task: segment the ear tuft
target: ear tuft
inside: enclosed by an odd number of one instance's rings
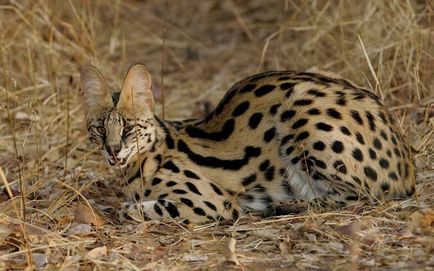
[[[124,80],[119,100],[117,107],[121,112],[128,114],[132,116],[137,116],[142,114],[146,112],[152,112],[154,104],[153,94],[151,88],[152,83],[150,74],[148,70],[144,65],[140,64],[136,64],[130,68]]]
[[[97,117],[101,114],[110,109],[113,105],[110,89],[109,89],[108,85],[104,79],[96,69],[96,68],[90,65],[83,66],[81,73],[81,85],[83,92],[83,104],[86,115],[86,117]]]

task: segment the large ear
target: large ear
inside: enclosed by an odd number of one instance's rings
[[[146,112],[153,112],[154,101],[153,94],[151,88],[151,76],[149,72],[145,66],[141,64],[136,64],[130,68],[124,80],[122,87],[121,92],[117,106],[118,110],[131,116],[139,116]]]
[[[110,109],[113,105],[111,93],[107,83],[104,79],[96,69],[96,68],[90,65],[87,65],[83,67],[81,74],[81,84],[83,91],[83,103],[85,112],[87,117],[92,116],[97,116]]]

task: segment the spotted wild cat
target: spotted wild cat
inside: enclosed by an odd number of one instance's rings
[[[119,212],[120,219],[125,219],[140,210],[147,219],[174,219],[187,223],[198,223],[223,219],[237,219],[242,211],[249,210],[261,212],[266,215],[276,215],[301,212],[311,208],[328,210],[342,207],[360,200],[369,199],[381,200],[407,197],[414,193],[414,173],[410,150],[394,120],[375,94],[341,78],[306,72],[284,71],[275,71],[254,75],[235,84],[226,94],[215,110],[204,119],[182,122],[162,120],[153,114],[153,95],[151,89],[151,77],[145,66],[138,64],[129,69],[121,90],[112,90],[94,67],[86,66],[81,73],[83,100],[90,140],[101,146],[102,154],[111,166],[119,169],[124,191],[128,199]]]

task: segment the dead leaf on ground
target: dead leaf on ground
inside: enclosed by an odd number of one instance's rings
[[[87,254],[90,258],[95,259],[102,257],[107,255],[107,247],[105,246],[100,246],[102,247],[97,247],[88,252]]]
[[[356,220],[357,221],[354,221],[349,224],[341,226],[337,228],[336,227],[336,231],[345,235],[351,236],[352,237],[356,237],[361,230],[360,222]]]
[[[411,216],[413,229],[416,231],[420,231],[424,233],[434,233],[434,210],[429,210],[425,211],[418,211],[414,212]]]
[[[79,203],[76,208],[74,217],[75,221],[80,223],[91,224],[97,227],[100,227],[106,224],[106,221],[100,217],[96,210],[97,209],[91,209],[89,206],[82,203]]]

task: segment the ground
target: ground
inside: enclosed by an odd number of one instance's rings
[[[151,1],[25,1],[4,1],[0,6],[1,25],[0,48],[1,69],[0,105],[0,270],[57,270],[278,270],[283,269],[300,270],[434,270],[434,78],[432,73],[434,61],[434,3],[429,0],[389,1],[303,1],[299,0]],[[128,67],[137,62],[148,66],[153,76],[158,115],[168,119],[200,117],[213,108],[229,87],[238,80],[260,71],[283,69],[307,70],[314,67],[334,72],[375,90],[397,117],[414,150],[418,197],[401,202],[390,202],[377,207],[357,206],[334,212],[306,214],[265,219],[249,213],[235,223],[201,225],[187,228],[179,224],[148,221],[120,225],[103,211],[110,205],[119,206],[116,187],[111,186],[114,177],[87,138],[80,100],[79,73],[81,65],[92,62],[114,85],[119,85]]]

